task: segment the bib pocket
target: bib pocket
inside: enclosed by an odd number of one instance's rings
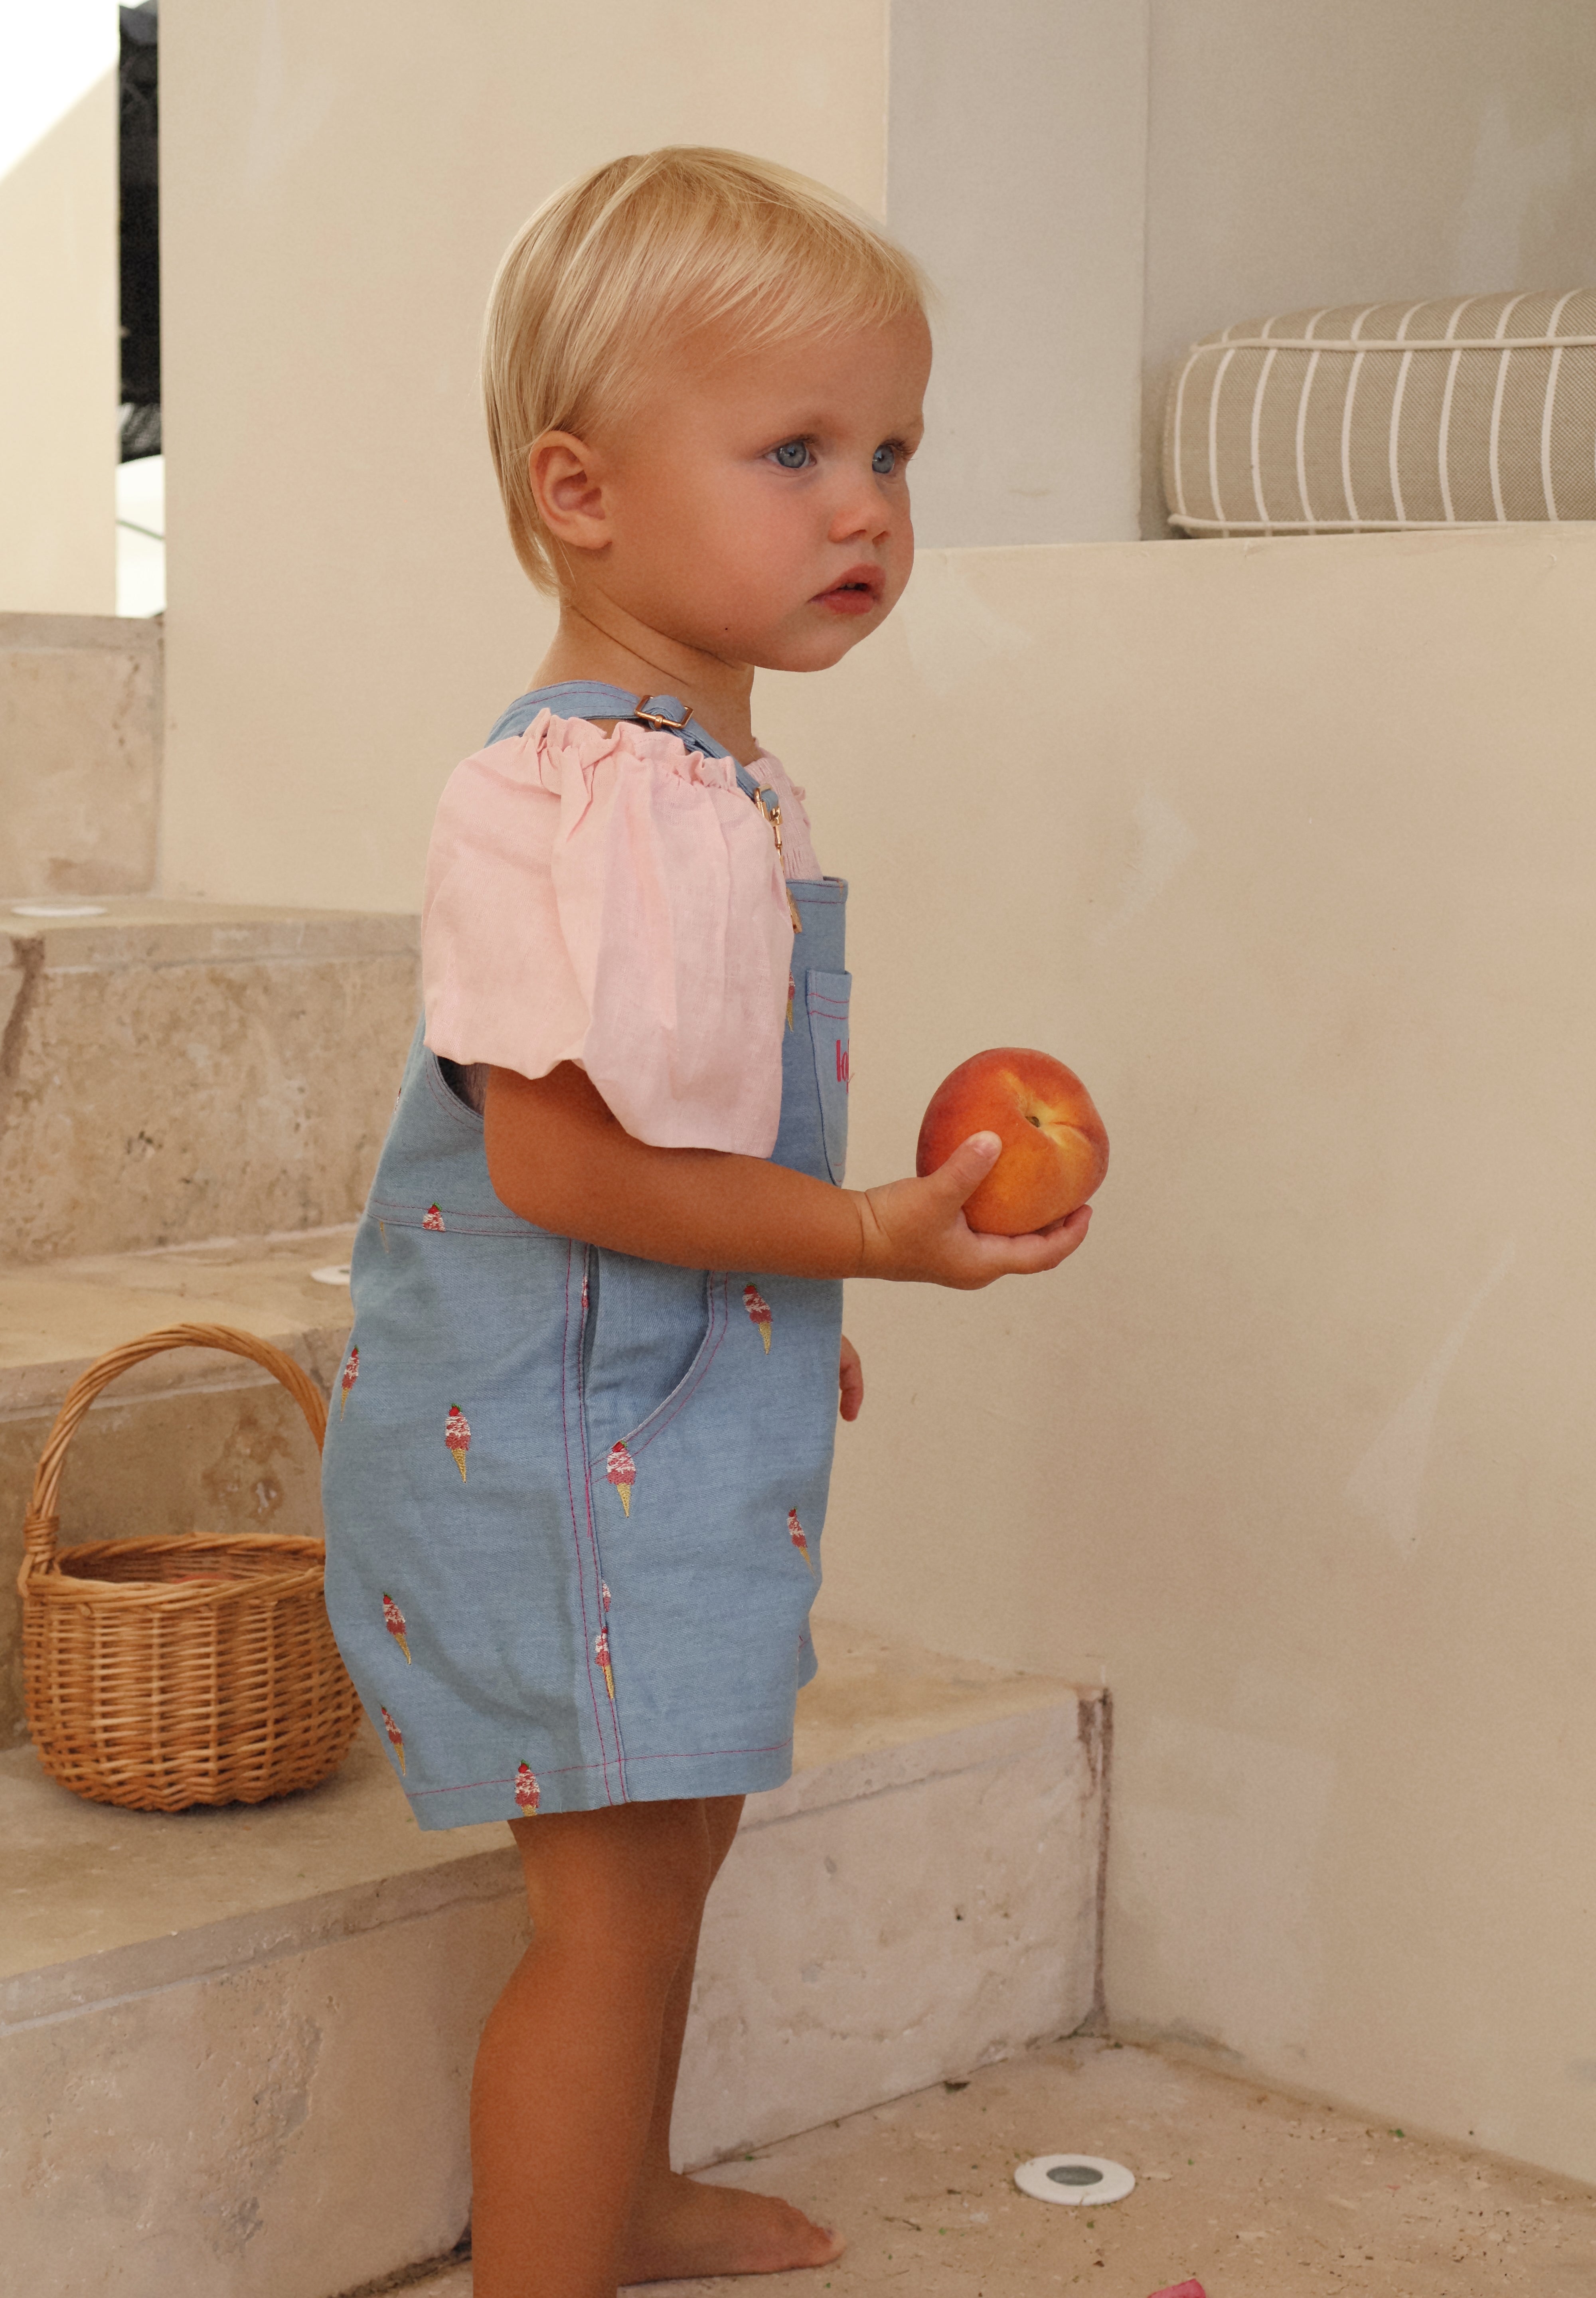
[[[825,1161],[832,1182],[841,1185],[846,1169],[849,1075],[849,1005],[852,977],[846,971],[815,971],[806,975],[806,999],[818,1091]]]

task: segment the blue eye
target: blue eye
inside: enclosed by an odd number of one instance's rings
[[[893,475],[897,467],[898,450],[891,444],[884,444],[878,447],[872,458],[872,473],[879,476]]]
[[[794,470],[804,468],[809,459],[808,442],[801,439],[794,439],[781,444],[773,451],[773,458],[781,467]]]

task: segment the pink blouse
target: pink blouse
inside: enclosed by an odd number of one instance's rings
[[[538,1079],[566,1060],[582,1066],[618,1120],[634,1137],[657,1146],[705,1146],[767,1157],[776,1139],[793,928],[769,821],[738,787],[732,763],[690,750],[674,735],[621,722],[610,732],[542,711],[525,732],[472,755],[453,772],[439,803],[427,861],[421,923],[426,1041],[434,1053],[462,1064],[492,1063]],[[773,757],[761,754],[753,770],[781,798],[785,871],[794,880],[820,877],[801,794]]]

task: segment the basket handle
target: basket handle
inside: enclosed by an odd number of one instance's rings
[[[82,1373],[69,1392],[39,1459],[24,1525],[24,1580],[34,1571],[48,1568],[56,1559],[59,1528],[58,1498],[65,1456],[79,1423],[100,1392],[126,1369],[152,1356],[179,1347],[211,1348],[250,1360],[269,1371],[297,1401],[319,1450],[325,1439],[327,1407],[314,1382],[298,1364],[269,1343],[243,1329],[209,1324],[184,1324],[155,1330],[105,1353]]]

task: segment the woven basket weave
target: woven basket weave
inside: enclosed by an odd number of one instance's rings
[[[1235,325],[1192,347],[1172,376],[1164,427],[1164,482],[1170,524],[1197,536],[1344,533],[1596,519],[1596,289],[1573,289],[1304,310]]]
[[[60,1478],[71,1438],[95,1398],[119,1373],[174,1347],[210,1347],[248,1359],[269,1370],[297,1401],[319,1448],[325,1434],[326,1405],[309,1376],[285,1355],[252,1335],[220,1326],[181,1325],[151,1333],[101,1357],[72,1386],[40,1458],[25,1525],[25,1560],[20,1577],[28,1724],[43,1765],[57,1781],[89,1800],[169,1812],[200,1804],[252,1803],[318,1784],[344,1759],[359,1722],[358,1699],[334,1643],[323,1601],[324,1542],[310,1536],[192,1534],[58,1545]]]

